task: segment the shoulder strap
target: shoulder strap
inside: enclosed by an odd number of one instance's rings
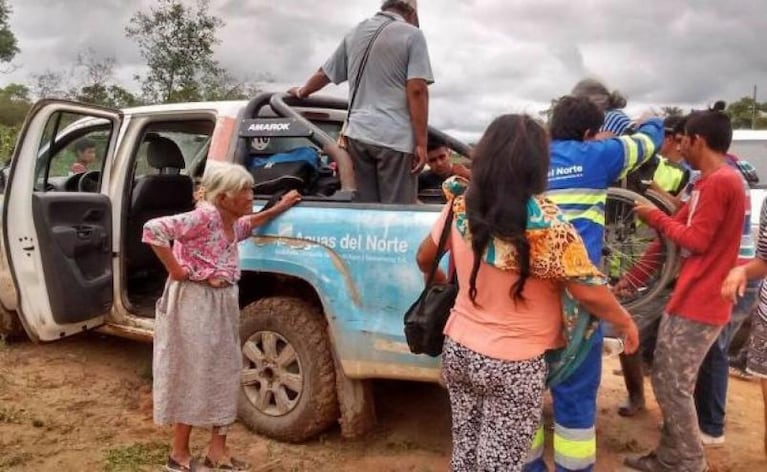
[[[450,207],[441,234],[437,249],[437,254],[432,264],[426,285],[427,287],[432,285],[434,277],[436,273],[439,262],[445,252],[445,246],[451,229],[453,217],[453,208],[452,201],[449,202]]]
[[[374,33],[366,48],[356,75],[355,84],[348,107],[348,111],[351,112],[359,89],[361,79],[363,75],[373,44],[384,28],[396,20],[388,15],[382,14],[382,16],[386,16],[388,19],[383,22]]]

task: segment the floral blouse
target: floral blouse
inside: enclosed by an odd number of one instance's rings
[[[250,225],[246,218],[239,219],[233,226],[235,241],[229,241],[224,232],[223,221],[218,210],[211,203],[201,202],[194,210],[176,215],[152,219],[144,225],[142,241],[150,245],[170,247],[173,240],[173,253],[179,263],[189,271],[189,280],[200,281],[215,278],[234,284],[240,279],[240,273],[237,243],[247,238],[250,234]]]
[[[606,285],[607,279],[590,261],[583,241],[572,225],[568,222],[555,204],[539,196],[534,196],[527,203],[528,221],[525,235],[530,245],[530,276],[562,282],[570,280],[587,285]],[[549,386],[559,383],[565,378],[583,361],[590,350],[591,344],[586,342],[596,330],[598,323],[597,319],[583,310],[567,290],[563,290],[561,298],[562,303],[563,331],[567,344],[565,348],[549,351],[546,357],[549,367],[547,382]],[[453,176],[444,182],[443,191],[453,207],[455,227],[467,242],[471,242],[471,234],[466,213],[464,194],[468,185],[468,180]],[[519,271],[516,250],[512,243],[492,237],[484,256],[484,261],[502,270]]]

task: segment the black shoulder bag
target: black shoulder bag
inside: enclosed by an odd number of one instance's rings
[[[381,14],[389,19],[381,24],[374,33],[365,50],[358,69],[355,80],[355,86],[352,92],[347,111],[347,116],[342,126],[337,143],[341,148],[346,149],[348,148],[346,143],[345,132],[348,125],[350,115],[360,86],[360,82],[364,72],[373,45],[384,28],[396,20],[388,15]]]
[[[453,217],[452,201],[449,210],[440,238],[437,250],[437,255],[432,265],[426,285],[419,297],[407,311],[404,317],[404,330],[408,345],[412,353],[419,354],[426,354],[433,357],[439,356],[443,351],[444,337],[443,331],[459,290],[455,273],[451,277],[448,283],[434,283],[434,278],[441,258],[445,252],[445,246],[451,230]]]

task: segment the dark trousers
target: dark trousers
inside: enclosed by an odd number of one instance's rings
[[[695,403],[699,421],[700,430],[709,436],[718,437],[724,435],[725,415],[729,373],[728,351],[733,337],[744,321],[749,316],[754,304],[758,287],[758,282],[749,284],[745,294],[733,308],[731,320],[724,328],[708,352],[700,368],[695,390]]]
[[[413,161],[413,154],[399,151],[347,138],[349,152],[353,160],[357,190],[357,195],[355,201],[369,203],[412,204],[417,202],[417,175],[411,172]]]

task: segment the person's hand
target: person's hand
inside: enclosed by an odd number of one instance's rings
[[[414,151],[413,158],[413,164],[411,169],[411,173],[415,174],[420,173],[423,169],[427,161],[427,149],[425,145],[417,145]]]
[[[469,180],[471,176],[471,171],[462,165],[458,164],[455,164],[452,169],[453,175],[455,175],[463,178]]]
[[[652,109],[648,109],[643,112],[636,121],[636,127],[637,129],[651,119],[659,116],[657,112]]]
[[[619,331],[624,343],[624,354],[633,354],[639,347],[639,333],[636,325],[628,313],[626,313],[626,322],[615,328]]]
[[[612,288],[612,290],[615,295],[619,297],[628,297],[632,296],[636,294],[636,287],[626,279],[621,278]]]
[[[303,89],[304,88],[296,86],[298,87],[293,87],[288,90],[287,93],[299,99],[301,99],[305,98],[304,94],[303,93]]]
[[[658,209],[654,205],[637,202],[635,200],[634,206],[634,210],[638,218],[639,218],[643,221],[647,222],[649,215],[653,210]]]
[[[275,206],[282,210],[286,210],[293,206],[301,200],[301,194],[296,190],[292,190],[282,196],[278,203]]]
[[[228,285],[228,283],[226,280],[216,277],[212,277],[207,279],[207,283],[212,287],[215,288],[219,288],[224,287]]]
[[[176,281],[183,281],[188,279],[189,275],[189,270],[177,263],[175,268],[169,271],[169,279]]]
[[[736,267],[731,270],[724,281],[721,290],[722,297],[734,303],[737,303],[737,298],[742,297],[745,293],[747,282],[747,278],[745,270],[742,266],[740,267]]]
[[[653,180],[651,180],[648,186],[648,188],[653,190],[654,191],[659,193],[666,194],[667,193],[658,183]]]

